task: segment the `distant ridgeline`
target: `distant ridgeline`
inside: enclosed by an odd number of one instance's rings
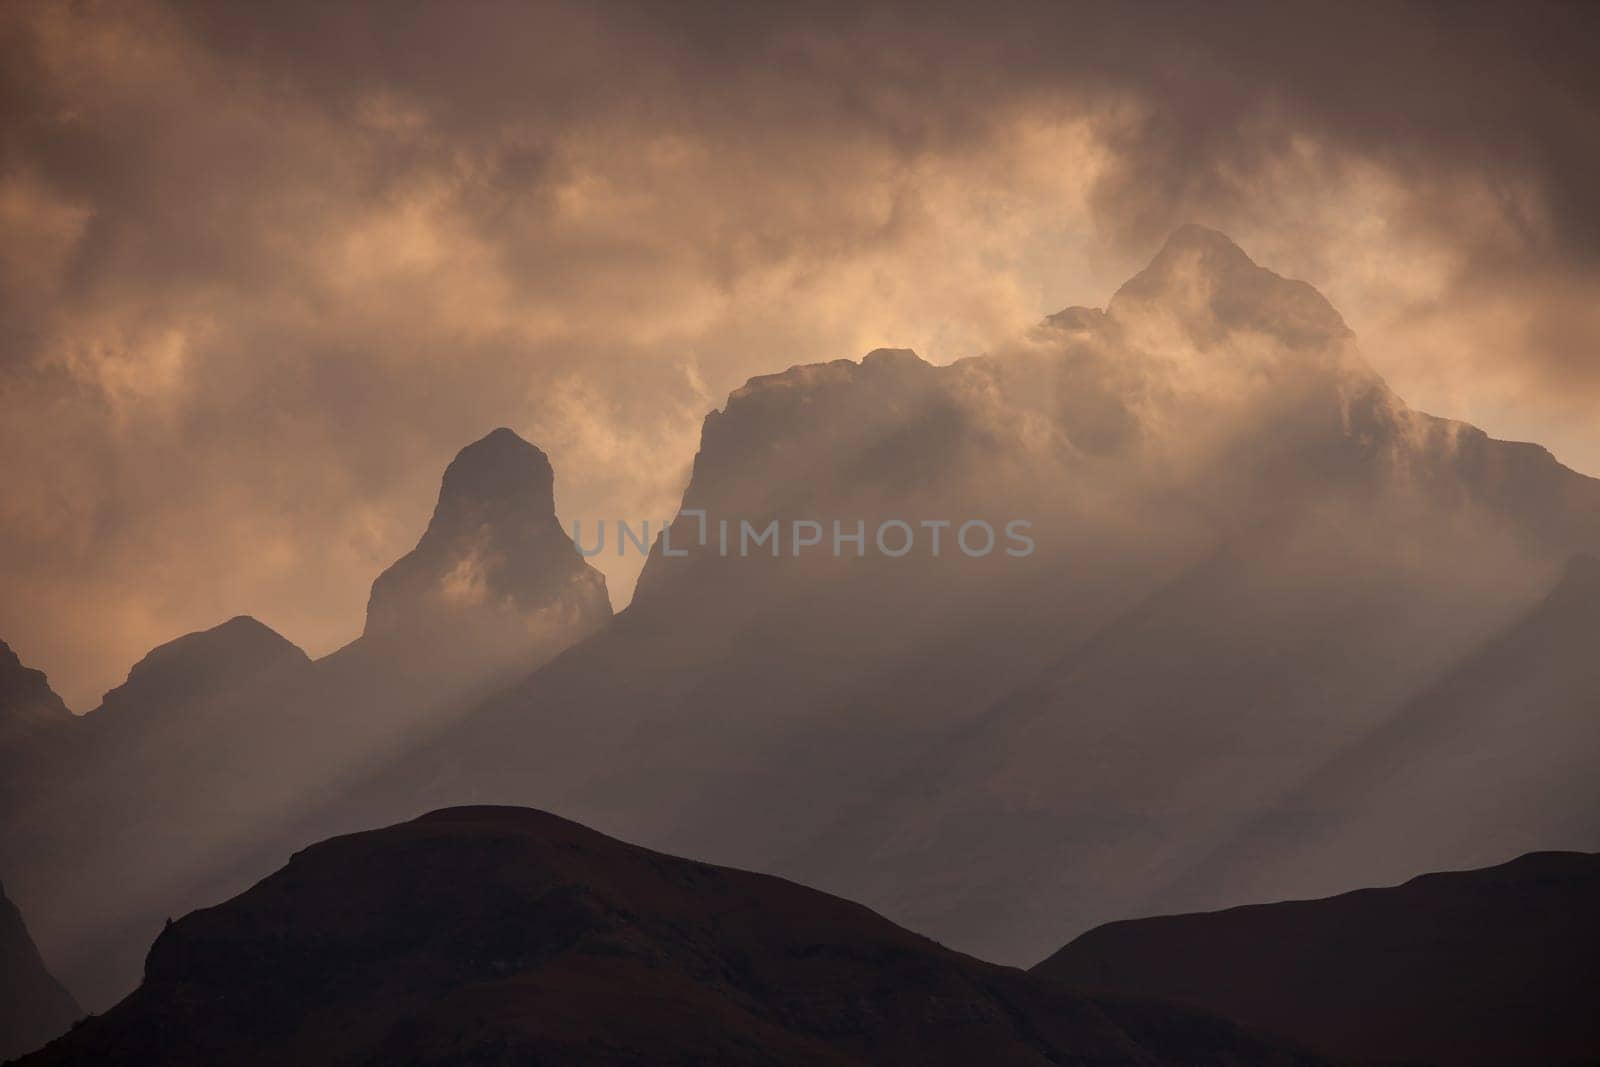
[[[88,716],[71,718],[35,671],[0,673],[0,872],[50,967],[89,1009],[103,1010],[135,987],[163,921],[240,894],[310,842],[468,803],[537,806],[672,853],[780,875],[856,901],[955,949],[1009,964],[1031,964],[1085,931],[1116,919],[1330,894],[1552,849],[1600,849],[1596,711],[1600,704],[1600,483],[1562,467],[1544,450],[1411,410],[1364,361],[1339,314],[1312,288],[1259,267],[1221,233],[1186,226],[1101,309],[1069,308],[987,355],[936,367],[898,349],[756,377],[707,417],[692,475],[667,537],[655,527],[633,603],[613,618],[602,579],[555,517],[549,461],[507,429],[467,446],[446,470],[435,514],[417,547],[375,580],[362,637],[319,661],[248,617],[158,647]],[[147,1034],[183,987],[245,995],[196,935],[213,921],[202,912],[160,939],[149,976],[167,992],[140,996],[116,1023]],[[997,1035],[1006,979],[939,956]],[[604,1004],[605,966],[564,956],[568,995]],[[837,519],[852,540],[797,553],[795,534]],[[299,860],[216,918],[288,891]],[[575,889],[552,900],[583,930],[596,905]],[[963,551],[962,527],[989,523],[992,551]],[[795,1058],[819,1051],[806,1037],[781,1026]],[[1140,1048],[1150,1035],[1119,1015],[1112,1023]],[[949,521],[936,557],[923,521]],[[429,1042],[461,1020],[441,1006]],[[838,1027],[866,1026],[841,1001]]]

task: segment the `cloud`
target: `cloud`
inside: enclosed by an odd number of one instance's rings
[[[1571,464],[1599,472],[1597,341],[1600,131],[1587,8],[1227,6],[881,5],[785,9],[728,6],[145,3],[7,5],[0,26],[0,441],[8,488],[0,507],[0,632],[82,709],[155,642],[248,611],[318,653],[356,635],[370,578],[415,542],[448,457],[492,426],[511,425],[551,453],[563,519],[658,516],[683,486],[702,414],[750,375],[900,344],[942,363],[990,347],[1064,304],[1102,304],[1176,223],[1196,220],[1230,231],[1260,262],[1315,283],[1342,309],[1377,366],[1414,404],[1553,445]],[[633,575],[617,570],[612,594],[625,600]]]

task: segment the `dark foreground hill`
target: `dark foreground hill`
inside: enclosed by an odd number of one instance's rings
[[[1588,1064],[1600,1062],[1600,854],[1543,852],[1488,869],[1424,875],[1392,888],[1362,890],[1331,898],[1113,923],[1085,933],[1032,971],[1076,987],[1180,1002],[1284,1033],[1343,1061],[1367,1063],[1486,1064]]]
[[[64,1030],[80,1013],[74,1000],[46,969],[18,911],[0,886],[0,1060],[33,1050]]]
[[[476,807],[439,811],[403,825],[329,840],[296,854],[287,866],[239,897],[171,924],[150,950],[143,986],[111,1011],[85,1022],[25,1064],[634,1063],[895,1064],[1261,1064],[1310,1062],[1234,1025],[1195,1012],[1135,1001],[1084,998],[1046,979],[965,957],[898,927],[863,907],[775,878],[682,860],[628,845],[561,819],[529,809]]]

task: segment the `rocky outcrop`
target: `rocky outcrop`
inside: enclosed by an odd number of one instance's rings
[[[611,614],[603,576],[583,560],[555,515],[553,471],[544,452],[502,427],[463,449],[447,467],[433,516],[417,547],[386,570],[372,585],[363,640],[380,646],[414,645],[421,654],[447,654],[485,646],[530,662],[545,658],[601,625]]]

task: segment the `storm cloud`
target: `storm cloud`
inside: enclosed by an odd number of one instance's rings
[[[684,485],[703,415],[749,376],[897,345],[940,363],[994,347],[1061,306],[1102,304],[1181,222],[1225,229],[1260,263],[1315,284],[1344,313],[1372,364],[1415,406],[1549,446],[1570,466],[1600,474],[1600,111],[1596,16],[1589,6],[1352,5],[878,5],[172,4],[8,4],[0,17],[0,576],[0,633],[82,710],[152,644],[248,612],[318,654],[357,635],[370,579],[415,543],[448,457],[492,427],[507,424],[551,454],[562,518],[669,516]],[[615,597],[626,599],[638,558],[605,563]]]

